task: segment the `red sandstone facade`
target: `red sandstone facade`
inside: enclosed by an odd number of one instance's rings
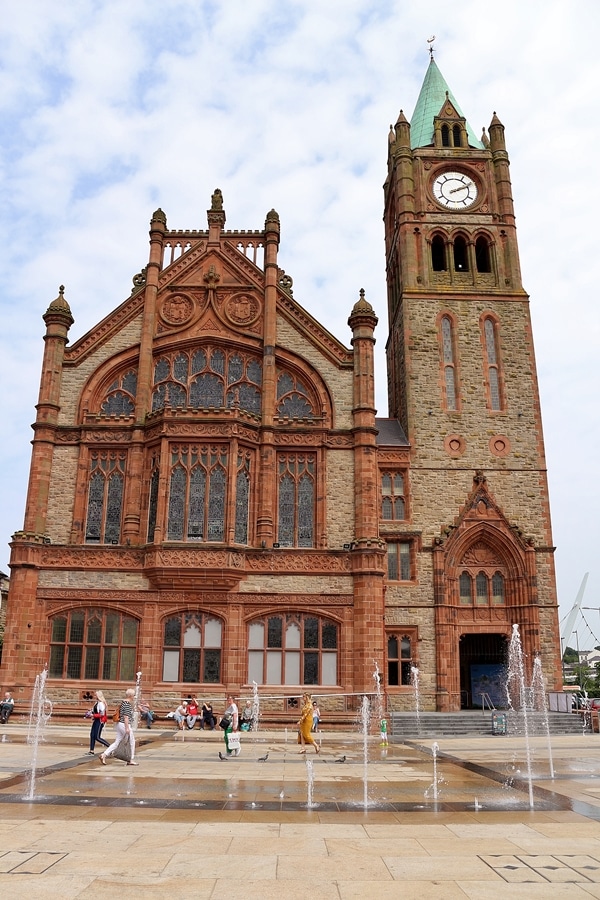
[[[477,690],[502,662],[513,624],[518,622],[527,658],[539,652],[550,689],[560,685],[558,622],[543,441],[528,303],[521,281],[504,130],[495,115],[484,142],[473,141],[461,112],[446,95],[431,118],[431,140],[411,142],[411,127],[402,114],[390,135],[384,214],[388,285],[390,419],[375,418],[373,346],[377,318],[363,291],[350,313],[351,351],[325,330],[293,297],[292,280],[278,267],[279,217],[272,210],[260,231],[226,231],[223,197],[214,191],[206,231],[171,231],[161,209],[151,217],[149,264],[135,279],[131,296],[72,346],[66,346],[73,319],[62,289],[45,314],[45,344],[24,527],[13,536],[10,590],[1,677],[4,687],[27,696],[36,674],[46,665],[54,696],[75,709],[94,686],[117,692],[141,670],[145,692],[159,709],[182,695],[249,694],[255,681],[275,712],[308,686],[332,713],[351,705],[347,695],[373,690],[376,663],[391,709],[412,708],[411,671],[418,666],[423,704],[428,709],[454,710],[481,702]]]

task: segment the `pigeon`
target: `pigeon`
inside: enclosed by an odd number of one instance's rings
[[[219,753],[219,759],[223,761],[227,761],[227,757],[222,754],[220,750]]]
[[[345,755],[340,758],[335,760],[335,762],[340,763],[344,763],[346,760],[346,755]]]
[[[258,761],[261,762],[266,762],[268,758],[269,754],[268,752],[263,756],[258,758]]]

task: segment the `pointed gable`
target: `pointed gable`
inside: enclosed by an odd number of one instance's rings
[[[457,102],[433,58],[432,57],[411,120],[411,149],[429,146],[433,143],[434,125],[434,119],[439,115],[447,100],[451,102],[457,116],[463,118],[463,114]],[[469,123],[465,121],[469,144],[473,147],[483,149],[483,144],[475,135]]]

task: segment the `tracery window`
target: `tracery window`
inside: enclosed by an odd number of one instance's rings
[[[155,452],[151,460],[151,467],[148,512],[148,526],[147,541],[151,543],[154,539],[157,522],[158,500],[159,478],[159,457],[158,452]]]
[[[454,412],[457,408],[457,383],[453,323],[450,316],[444,315],[441,320],[441,341],[446,407]]]
[[[109,387],[106,395],[100,406],[101,413],[109,416],[132,415],[135,410],[135,403],[137,388],[137,369],[131,369],[114,380]]]
[[[228,462],[229,451],[227,446],[173,445],[171,449],[171,469],[168,508],[167,540],[225,541]]]
[[[475,573],[475,578],[467,571],[460,572],[459,581],[459,597],[461,605],[474,605],[479,606],[504,605],[506,601],[505,596],[505,581],[504,576],[499,570],[490,574],[489,568],[487,571],[481,570]]]
[[[238,407],[259,416],[261,407],[262,364],[258,357],[232,349],[227,349],[207,345],[193,349],[162,354],[154,363],[154,386],[152,398],[152,412],[166,407],[203,408],[225,408]]]
[[[57,615],[51,619],[50,657],[48,674],[52,678],[83,679],[89,681],[112,680],[117,681],[135,681],[138,632],[138,620],[125,614],[109,610],[84,608]]]
[[[280,453],[277,458],[278,466],[278,515],[277,540],[284,547],[314,547],[315,513],[315,500],[316,456],[311,453]]]
[[[90,461],[85,537],[85,543],[119,543],[120,538],[125,472],[126,453],[107,450],[105,451],[92,451]]]
[[[411,632],[398,632],[387,635],[387,660],[388,686],[409,686],[411,682],[412,670],[416,663],[414,656],[414,649],[416,645],[416,636]]]
[[[492,410],[497,411],[502,410],[502,401],[500,381],[500,361],[498,349],[497,323],[489,316],[483,320],[485,352],[486,373],[489,395],[489,405]]]
[[[171,616],[165,620],[163,632],[163,681],[168,682],[193,683],[219,683],[221,679],[221,666],[223,625],[220,619],[198,611],[194,611]]]
[[[303,614],[289,613],[284,615],[269,616],[249,623],[248,640],[248,681],[261,684],[312,685],[336,685],[338,681],[337,666],[338,662],[339,626],[329,619]]]
[[[314,403],[309,390],[301,379],[286,371],[278,373],[277,382],[277,413],[280,417],[299,418],[311,418],[315,416]]]
[[[387,559],[388,579],[392,581],[407,581],[411,580],[411,541],[399,541],[397,542],[388,542],[387,547]]]
[[[381,487],[382,499],[381,514],[382,520],[404,520],[406,516],[405,489],[405,481],[404,474],[400,472],[386,472],[381,475]]]

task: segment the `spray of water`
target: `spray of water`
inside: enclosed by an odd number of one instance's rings
[[[252,712],[252,731],[257,732],[259,727],[260,707],[260,700],[258,692],[258,684],[253,680],[253,689]]]
[[[523,724],[523,732],[525,743],[526,765],[526,773],[529,791],[529,805],[532,810],[534,806],[531,758],[531,749],[529,729],[528,700],[531,696],[531,690],[526,687],[524,664],[524,658],[520,636],[519,625],[514,623],[509,647],[508,672],[506,686],[507,699],[509,707],[519,715]]]
[[[44,730],[52,714],[52,704],[45,694],[45,687],[47,676],[47,669],[44,669],[36,678],[32,697],[28,727],[27,742],[32,745],[32,756],[28,782],[28,790],[25,798],[32,801],[35,796],[35,791],[39,745],[44,739]]]
[[[363,740],[363,805],[364,809],[368,809],[368,741],[370,718],[370,703],[369,698],[365,695],[362,700],[360,710],[360,723]]]
[[[138,671],[136,674],[136,680],[134,700],[133,728],[135,732],[138,727],[140,714],[139,709],[141,698],[141,684],[142,672]]]
[[[410,682],[413,689],[414,696],[415,712],[417,728],[417,732],[419,735],[421,730],[420,715],[420,673],[418,667],[414,666],[411,666]]]
[[[555,776],[554,769],[548,711],[548,707],[546,697],[546,689],[540,657],[536,656],[533,667],[532,684],[533,704],[535,710],[541,712],[547,743],[550,775],[553,780]]]
[[[314,780],[314,776],[313,761],[306,758],[307,786],[307,808],[312,809],[314,806],[313,800]]]

